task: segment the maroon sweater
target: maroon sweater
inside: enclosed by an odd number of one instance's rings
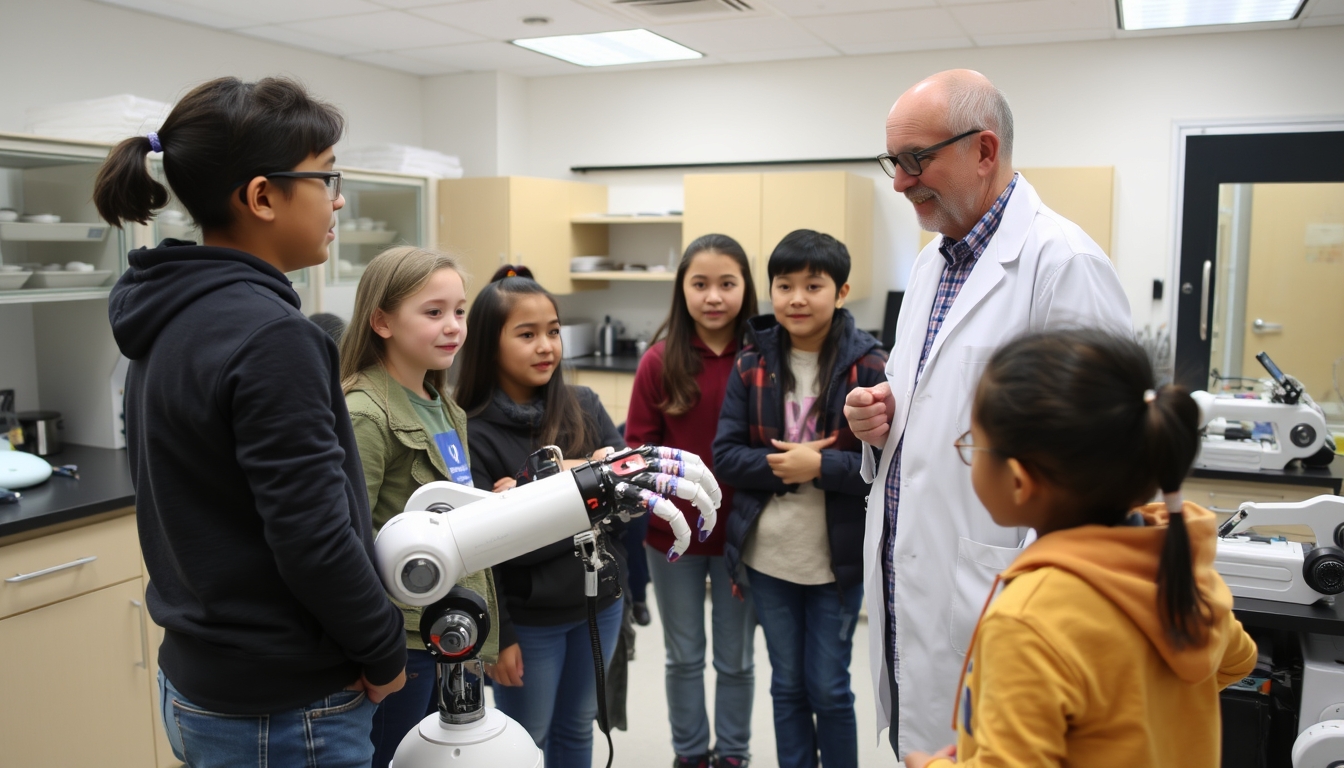
[[[680,416],[669,416],[658,407],[664,398],[663,379],[663,361],[665,342],[661,341],[649,348],[641,360],[634,381],[625,430],[626,443],[632,447],[649,444],[678,448],[698,455],[712,470],[713,466],[712,444],[716,434],[721,406],[739,347],[735,341],[718,356],[694,336],[692,346],[700,354],[701,370],[696,377],[701,396],[688,412]],[[732,508],[733,489],[719,481],[724,495],[718,521],[710,537],[702,543],[695,537],[697,512],[689,502],[678,499],[674,501],[691,527],[692,536],[687,555],[723,555],[727,515]],[[669,523],[650,514],[646,542],[655,550],[666,553],[674,541]]]

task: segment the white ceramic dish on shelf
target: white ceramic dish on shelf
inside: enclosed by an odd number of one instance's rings
[[[30,271],[0,271],[0,290],[13,290],[21,288],[28,280],[33,273]]]
[[[61,219],[59,215],[47,213],[41,214],[26,214],[21,217],[21,221],[27,223],[55,224],[60,223]]]
[[[24,288],[77,288],[101,286],[113,272],[110,270],[96,270],[92,271],[41,271],[33,273]]]
[[[0,240],[23,241],[79,241],[83,242],[104,240],[110,228],[110,225],[95,223],[46,223],[24,222],[2,222],[0,226]]]

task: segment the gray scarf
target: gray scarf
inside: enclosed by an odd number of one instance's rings
[[[492,395],[493,403],[499,408],[506,418],[520,426],[528,427],[534,430],[541,426],[544,415],[544,403],[539,397],[526,404],[519,404],[515,402],[500,389],[495,389]]]

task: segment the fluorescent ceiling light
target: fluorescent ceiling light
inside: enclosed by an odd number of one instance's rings
[[[513,44],[581,66],[605,66],[702,58],[703,54],[644,29],[628,30],[590,34],[557,36],[512,40]]]
[[[1296,18],[1306,0],[1117,0],[1121,30],[1137,30],[1263,22],[1286,21]]]

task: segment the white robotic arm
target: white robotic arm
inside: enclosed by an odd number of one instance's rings
[[[691,531],[681,513],[666,497],[673,496],[691,501],[699,511],[700,541],[705,540],[715,525],[722,494],[715,479],[696,455],[674,449],[644,446],[497,493],[448,482],[427,483],[410,496],[404,511],[384,525],[375,542],[379,572],[386,588],[397,599],[413,606],[427,606],[446,596],[459,578],[580,533],[613,516],[632,517],[649,511],[670,522],[676,541],[667,558],[675,561],[689,546]]]

